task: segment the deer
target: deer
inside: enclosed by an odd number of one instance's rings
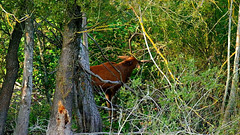
[[[111,110],[112,108],[110,103],[112,99],[123,84],[123,83],[127,83],[132,72],[136,67],[140,67],[139,64],[140,63],[148,62],[148,60],[142,60],[140,61],[135,58],[136,57],[130,56],[119,56],[117,57],[121,59],[124,60],[118,63],[112,62],[107,62],[99,65],[91,66],[90,65],[90,70],[95,74],[99,76],[104,80],[116,81],[120,81],[121,83],[116,84],[110,83],[106,83],[102,81],[96,77],[92,76],[92,84],[96,86],[101,88],[105,93],[105,96],[108,101],[106,102],[109,109],[109,117],[113,116],[112,115],[112,111]]]

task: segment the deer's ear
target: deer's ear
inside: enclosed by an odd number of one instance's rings
[[[117,57],[123,60],[125,60],[129,58],[129,56],[119,56]]]

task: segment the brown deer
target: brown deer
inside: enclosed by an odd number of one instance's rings
[[[120,81],[122,83],[117,84],[109,83],[105,83],[100,80],[97,78],[92,76],[92,83],[97,86],[101,88],[105,93],[106,98],[110,101],[111,101],[114,96],[119,89],[123,84],[124,83],[126,83],[131,75],[131,74],[134,69],[135,68],[139,66],[139,63],[145,62],[149,62],[146,60],[144,60],[138,61],[135,57],[131,56],[119,56],[119,58],[123,60],[123,61],[119,63],[111,62],[107,62],[99,65],[93,66],[90,67],[90,70],[95,74],[99,76],[104,80],[116,81]],[[107,107],[110,108],[111,108],[111,104],[107,101]],[[111,111],[109,111],[109,115],[111,118]]]

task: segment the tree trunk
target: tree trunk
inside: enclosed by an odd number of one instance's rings
[[[8,109],[9,109],[10,101],[12,94],[15,82],[16,81],[19,68],[19,65],[17,53],[18,52],[19,44],[21,40],[23,32],[22,29],[24,29],[24,26],[23,23],[16,23],[16,25],[12,33],[8,49],[8,52],[6,58],[6,74],[0,95],[0,104],[1,102],[0,109],[0,135],[1,135],[4,133],[5,123],[6,122]],[[23,25],[23,28],[20,27],[22,27]]]
[[[20,134],[21,135],[27,135],[28,133],[29,118],[31,103],[32,86],[33,86],[32,82],[33,66],[33,56],[34,38],[34,31],[33,22],[31,18],[30,18],[26,20],[25,25],[25,44],[24,53],[25,57],[24,62],[23,76],[23,80],[21,92],[21,97],[20,108],[17,121],[16,126],[14,133],[16,135]]]
[[[227,60],[228,60],[227,65],[227,77],[225,91],[222,103],[221,110],[221,118],[223,118],[224,114],[225,107],[226,103],[227,96],[229,88],[230,78],[230,54],[231,38],[231,28],[232,12],[232,8],[233,0],[231,0],[231,2],[229,12],[229,20],[228,35],[228,41]]]
[[[231,120],[231,116],[235,115],[234,114],[234,111],[236,107],[237,104],[236,103],[237,96],[238,82],[239,81],[238,74],[239,70],[238,65],[239,65],[239,61],[240,47],[239,49],[240,41],[240,6],[239,4],[239,8],[238,23],[237,29],[236,46],[235,51],[236,51],[235,55],[234,64],[233,77],[232,81],[231,90],[229,98],[229,101],[227,107],[225,111],[223,122],[223,124],[224,124],[230,121]]]
[[[82,119],[82,127],[83,132],[97,132],[102,131],[102,121],[96,105],[95,102],[91,83],[91,79],[90,75],[85,72],[84,69],[86,69],[90,70],[89,59],[88,52],[88,48],[87,33],[83,33],[83,40],[79,39],[80,43],[80,49],[79,62],[81,67],[79,72],[80,74],[78,86],[79,94],[80,95],[79,102],[79,108],[81,113]],[[83,14],[83,25],[82,25],[84,29],[82,30],[85,30],[86,24],[86,16],[87,15]]]
[[[78,28],[80,28],[79,24],[81,24],[80,20],[81,20],[79,16],[80,16],[79,8],[75,6],[72,6],[71,9],[67,9],[68,14],[70,19],[74,17],[76,19],[71,19],[70,21],[66,20],[66,22],[69,22],[64,25],[63,40],[62,50],[59,62],[59,67],[57,72],[56,81],[56,86],[53,103],[50,119],[47,132],[48,135],[60,135],[64,134],[68,135],[72,134],[71,128],[71,124],[73,97],[73,90],[75,62],[77,57],[78,52],[75,33],[81,29]],[[59,102],[63,102],[62,103],[68,113],[69,117],[69,122],[64,124],[66,124],[64,129],[61,129],[62,125],[57,122],[57,121],[59,117],[58,108],[59,108],[58,104]],[[75,12],[70,12],[70,11],[74,11]],[[75,16],[72,15],[74,14]]]
[[[66,110],[69,112],[70,120],[72,116],[72,92],[73,84],[72,77],[73,79],[74,59],[74,43],[73,41],[75,29],[74,31],[74,24],[72,20],[71,22],[64,27],[63,40],[63,45],[62,52],[60,58],[59,64],[59,68],[57,72],[56,82],[56,86],[53,103],[51,114],[50,121],[48,128],[47,134],[52,135],[54,135],[58,133],[56,120],[57,116],[57,112],[58,108],[57,104],[61,101],[66,108]],[[71,125],[69,124],[66,128],[66,130],[71,130]]]

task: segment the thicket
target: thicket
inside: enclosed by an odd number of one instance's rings
[[[224,94],[226,79],[227,67],[224,63],[227,59],[227,41],[229,10],[230,2],[221,0],[217,1],[200,0],[166,1],[157,0],[153,1],[144,0],[140,1],[92,1],[79,1],[79,4],[87,15],[88,21],[87,27],[89,35],[93,37],[95,42],[89,38],[89,52],[91,65],[96,65],[106,62],[100,51],[111,61],[118,62],[117,56],[122,55],[133,55],[139,59],[151,59],[150,55],[153,56],[152,62],[141,65],[141,69],[135,69],[128,84],[129,89],[123,87],[115,97],[119,106],[118,111],[118,118],[113,123],[109,123],[108,114],[106,110],[99,108],[103,121],[103,130],[106,132],[112,131],[122,133],[138,133],[140,132],[158,134],[166,133],[181,134],[207,134],[224,133],[233,134],[239,132],[239,117],[238,108],[236,108],[233,121],[222,126],[222,115],[220,111]],[[61,50],[62,36],[61,31],[63,28],[61,20],[65,16],[60,13],[64,8],[64,2],[51,1],[34,1],[35,9],[32,14],[35,18],[35,35],[33,85],[32,106],[30,117],[29,134],[45,134],[49,118],[55,84],[55,75]],[[6,73],[5,59],[14,20],[11,16],[9,22],[6,14],[3,9],[10,13],[15,14],[17,18],[25,17],[23,13],[19,14],[19,10],[23,3],[9,0],[0,2],[1,6],[0,43],[0,84],[2,84]],[[12,132],[15,126],[19,107],[22,78],[24,38],[20,44],[19,55],[20,69],[19,74],[12,98],[7,121],[6,131]],[[231,36],[231,54],[235,51],[238,6],[240,3],[234,0],[233,5]],[[150,39],[144,40],[143,31],[136,15],[139,15],[148,35],[152,39],[154,44],[151,43]],[[95,99],[98,106],[105,106],[104,95],[95,93]],[[78,132],[78,128],[73,116],[73,129]],[[129,39],[131,39],[132,52],[130,54],[129,45]],[[101,49],[94,43],[97,42]],[[233,63],[233,58],[231,58],[231,63]],[[135,14],[132,8],[137,12]]]

